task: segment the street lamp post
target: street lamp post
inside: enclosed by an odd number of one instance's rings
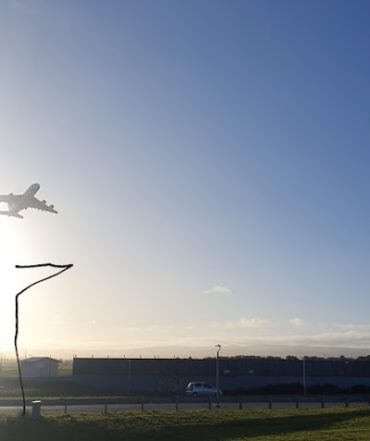
[[[307,392],[306,379],[306,357],[304,356],[302,360],[302,375],[303,389],[303,393],[305,396]]]
[[[128,395],[131,395],[131,359],[129,359],[128,362]]]
[[[220,390],[219,383],[219,354],[221,349],[221,345],[219,344],[215,345],[216,349],[217,347],[216,358],[216,406],[217,408],[220,407],[219,402],[219,388]]]

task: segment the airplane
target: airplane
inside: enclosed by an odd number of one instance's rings
[[[40,189],[40,184],[33,184],[26,190],[24,194],[15,195],[11,193],[8,195],[0,196],[0,202],[8,203],[8,211],[0,211],[0,215],[5,215],[10,217],[14,217],[18,218],[23,219],[23,216],[18,213],[23,210],[28,208],[32,208],[57,214],[57,212],[54,208],[54,205],[47,205],[46,201],[41,201],[34,196]]]

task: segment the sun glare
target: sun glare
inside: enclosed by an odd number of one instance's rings
[[[14,228],[9,219],[0,219],[0,351],[11,348],[14,320],[14,297],[16,289],[16,273],[14,266],[16,262],[17,240]]]

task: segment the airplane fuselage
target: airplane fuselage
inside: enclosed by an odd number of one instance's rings
[[[41,201],[35,197],[36,193],[40,190],[40,185],[36,183],[32,185],[22,194],[10,194],[6,196],[0,196],[0,202],[7,203],[8,207],[8,211],[0,211],[0,215],[4,215],[21,218],[23,217],[18,213],[25,209],[32,208],[53,213],[57,213],[53,205],[47,205],[46,201]]]

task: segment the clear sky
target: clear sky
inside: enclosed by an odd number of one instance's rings
[[[24,220],[0,217],[0,344],[3,351],[11,351],[14,295],[27,281],[37,278],[38,273],[16,271],[13,265],[43,262],[74,263],[76,268],[27,294],[22,300],[22,351],[60,353],[115,353],[146,347],[204,347],[261,344],[341,346],[367,348],[370,344],[370,234],[370,145],[370,5],[368,1],[278,1],[248,0],[88,1],[5,0],[0,3],[0,98],[1,194],[19,193],[35,182],[41,183],[40,198],[56,205],[59,215],[27,211]]]

